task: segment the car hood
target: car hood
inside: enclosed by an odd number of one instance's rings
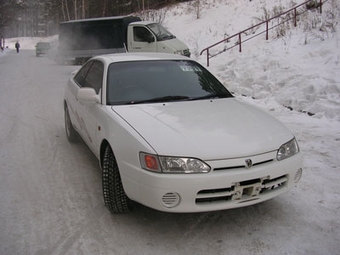
[[[181,41],[175,37],[175,38],[170,39],[161,41],[163,43],[169,47],[175,50],[187,50],[188,48],[188,46]]]
[[[293,138],[292,133],[281,123],[269,115],[256,108],[232,98],[227,99],[209,100],[191,101],[154,104],[145,104],[118,106],[112,106],[112,109],[118,114],[142,136],[159,155],[185,156],[196,157],[205,160],[234,158],[260,154],[266,152],[276,150],[284,143]]]

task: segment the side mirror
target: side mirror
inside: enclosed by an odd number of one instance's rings
[[[75,75],[79,70],[80,69],[76,70],[75,70],[71,72],[71,75],[74,76],[75,76]]]
[[[148,43],[151,43],[155,41],[154,36],[150,33],[151,34],[147,34],[146,33],[145,38]]]
[[[98,96],[93,88],[83,87],[85,88],[79,88],[77,94],[77,99],[81,101],[88,102],[100,103],[100,97]]]

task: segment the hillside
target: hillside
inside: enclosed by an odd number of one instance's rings
[[[340,9],[339,2],[335,0],[329,0],[324,4],[322,16],[316,10],[310,11],[301,18],[297,28],[288,29],[285,35],[278,38],[274,30],[270,32],[270,38],[267,42],[264,35],[244,43],[242,53],[239,53],[237,47],[212,59],[209,69],[220,78],[229,89],[235,93],[249,96],[267,101],[273,101],[299,111],[304,111],[312,113],[319,117],[325,116],[329,118],[340,120],[340,78],[338,74],[340,70],[339,28],[340,22]],[[259,23],[258,19],[264,16],[265,11],[271,13],[279,8],[286,10],[293,6],[293,1],[289,0],[243,0],[233,1],[211,0],[202,0],[200,6],[200,14],[197,20],[197,9],[195,9],[194,2],[184,3],[162,11],[165,12],[164,25],[177,36],[188,44],[195,59],[206,65],[206,55],[199,56],[200,51],[210,45],[253,25]],[[294,1],[299,4],[305,1]]]

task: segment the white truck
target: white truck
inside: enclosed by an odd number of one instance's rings
[[[68,60],[75,59],[78,64],[85,61],[94,56],[111,53],[134,52],[158,52],[179,54],[190,57],[190,53],[189,48],[161,25],[161,24],[150,21],[142,21],[139,17],[129,16],[119,16],[117,17],[112,17],[89,19],[69,21],[60,23],[59,30],[59,43],[58,52],[56,58],[57,61],[63,63]]]

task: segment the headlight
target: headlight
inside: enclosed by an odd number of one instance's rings
[[[140,160],[142,168],[151,171],[155,172],[172,173],[208,173],[211,169],[209,165],[198,159],[194,158],[179,157],[159,156],[144,153],[140,153]]]
[[[175,51],[174,54],[176,54],[183,55],[183,54],[182,50],[177,50],[179,51]]]
[[[279,149],[277,153],[277,160],[279,160],[279,161],[290,157],[298,153],[299,152],[299,148],[296,140],[295,138],[282,145]]]

